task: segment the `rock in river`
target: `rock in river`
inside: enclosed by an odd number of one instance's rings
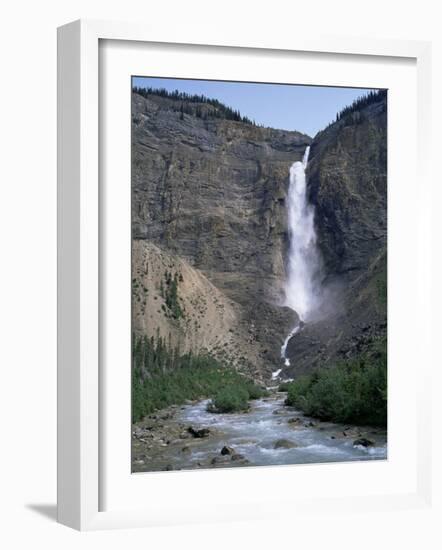
[[[288,449],[292,448],[297,447],[297,444],[293,441],[286,439],[278,439],[274,444],[274,449]]]
[[[356,439],[353,443],[353,446],[362,446],[366,448],[369,447],[374,446],[374,442],[371,440],[364,438],[358,438],[360,439]]]
[[[189,426],[188,431],[193,437],[197,438],[201,438],[208,437],[210,433],[210,429],[206,428],[196,429],[191,426]]]
[[[232,447],[226,446],[224,446],[221,450],[221,455],[235,455],[235,451]]]

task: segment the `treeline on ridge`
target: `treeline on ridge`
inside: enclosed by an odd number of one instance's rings
[[[231,120],[256,126],[255,122],[246,116],[242,116],[239,110],[234,109],[213,98],[207,98],[206,96],[197,94],[190,94],[176,90],[171,92],[163,88],[141,87],[134,86],[133,92],[147,98],[152,95],[162,97],[173,100],[176,103],[171,106],[173,110],[180,113],[182,120],[185,114],[191,115],[206,120],[210,118],[217,118]],[[204,108],[208,106],[213,108]]]
[[[336,120],[340,120],[349,114],[354,112],[359,111],[369,105],[380,101],[387,98],[387,89],[380,89],[375,91],[371,91],[367,94],[360,97],[356,99],[348,106],[344,107],[341,111],[337,113]]]
[[[363,112],[364,108],[372,104],[384,101],[382,109],[385,113],[386,109],[387,89],[380,89],[375,91],[372,91],[356,99],[350,104],[337,113],[335,120],[330,123],[322,130],[318,134],[318,135],[336,123],[340,122],[344,124],[361,124],[366,118]]]

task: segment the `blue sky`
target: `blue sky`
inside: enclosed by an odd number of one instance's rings
[[[335,118],[337,112],[357,98],[367,93],[370,89],[272,84],[262,84],[233,82],[137,77],[133,77],[133,86],[164,88],[170,91],[177,90],[193,94],[201,94],[219,100],[260,124],[271,127],[290,130],[296,130],[313,136]]]

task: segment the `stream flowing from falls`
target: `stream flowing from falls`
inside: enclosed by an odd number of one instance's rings
[[[370,435],[375,444],[368,448],[353,445],[358,429],[354,429],[353,435],[343,435],[348,426],[335,424],[330,422],[319,422],[289,408],[284,406],[285,394],[276,394],[270,398],[253,401],[250,412],[235,414],[212,414],[206,411],[207,401],[200,402],[197,406],[190,406],[183,410],[181,418],[185,421],[203,426],[213,427],[221,431],[219,435],[197,444],[192,461],[200,459],[210,450],[215,454],[225,441],[248,459],[254,465],[289,464],[312,463],[377,459],[383,459],[386,455],[386,440],[383,432],[373,429]],[[295,443],[292,448],[274,448],[277,440],[286,440]],[[288,419],[299,419],[299,423],[289,423]]]
[[[137,466],[136,471],[176,469],[214,468],[213,459],[221,456],[221,450],[226,444],[247,461],[228,461],[215,467],[255,466],[315,463],[385,459],[387,455],[386,434],[385,430],[373,428],[361,428],[329,422],[321,422],[306,416],[290,407],[284,406],[285,394],[277,393],[269,397],[252,401],[250,411],[246,413],[215,414],[207,411],[208,399],[181,407],[175,419],[163,421],[167,425],[177,423],[184,428],[191,425],[194,429],[207,428],[211,431],[209,437],[172,440],[167,444],[160,444],[156,453],[151,450],[145,451],[150,457],[145,466]],[[361,436],[369,438],[373,443],[369,448],[354,443]],[[285,446],[277,446],[278,441],[283,441]]]
[[[287,212],[289,244],[287,263],[287,274],[285,288],[285,300],[284,305],[292,309],[298,314],[299,322],[287,336],[281,348],[281,357],[284,361],[285,366],[290,366],[290,361],[286,354],[288,343],[303,327],[313,312],[317,310],[320,304],[320,296],[318,280],[320,261],[316,244],[317,240],[314,223],[314,208],[308,201],[307,191],[306,172],[311,147],[307,146],[302,161],[294,162],[290,168],[289,185],[287,200]],[[273,373],[273,379],[277,379],[282,369]]]

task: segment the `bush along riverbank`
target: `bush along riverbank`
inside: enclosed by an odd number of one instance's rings
[[[300,377],[293,382],[280,386],[280,391],[287,391],[286,405],[292,406],[303,411],[306,415],[335,422],[346,422],[359,425],[367,425],[385,427],[387,423],[387,350],[386,339],[384,338],[374,343],[371,349],[355,359],[344,361],[332,367],[319,369],[310,375]]]
[[[209,398],[213,401],[209,404],[211,412],[227,412],[246,411],[249,407],[248,402],[252,399],[257,399],[265,395],[266,391],[251,380],[206,354],[195,355],[191,353],[180,355],[178,351],[170,348],[162,338],[134,337],[133,342],[132,388],[132,419],[134,423],[155,411],[174,405],[180,405],[187,401]]]

